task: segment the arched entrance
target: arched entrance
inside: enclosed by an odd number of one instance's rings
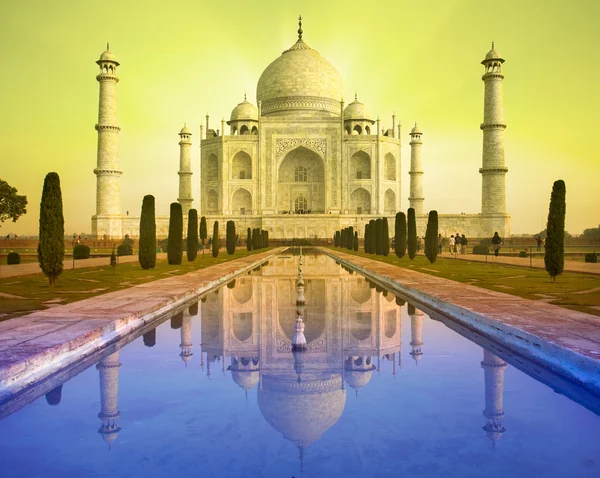
[[[276,201],[278,213],[324,213],[326,192],[325,181],[325,169],[323,159],[316,153],[304,147],[300,146],[286,154],[278,169],[277,197]]]

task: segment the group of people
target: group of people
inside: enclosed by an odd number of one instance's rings
[[[468,241],[464,234],[460,235],[458,232],[456,235],[451,235],[448,246],[450,253],[459,254],[463,255],[466,254]],[[440,253],[441,251],[441,245],[440,247]],[[440,237],[441,240],[441,234]]]

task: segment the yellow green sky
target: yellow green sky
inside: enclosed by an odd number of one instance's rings
[[[444,213],[480,211],[481,183],[480,177],[483,103],[482,60],[493,39],[505,60],[504,98],[506,122],[507,210],[512,216],[512,234],[535,233],[544,228],[552,182],[564,178],[567,186],[567,228],[572,234],[600,224],[600,164],[597,155],[600,67],[600,2],[596,0],[409,1],[274,1],[234,2],[178,1],[70,1],[4,0],[0,5],[0,43],[2,50],[0,85],[0,177],[29,197],[28,214],[15,223],[3,223],[0,233],[37,234],[39,203],[45,173],[56,170],[61,178],[67,233],[90,232],[95,205],[96,122],[98,101],[97,60],[108,41],[120,64],[118,98],[123,213],[138,214],[144,194],[155,194],[158,214],[168,214],[168,206],[178,194],[179,131],[185,121],[193,132],[192,166],[196,174],[199,166],[198,126],[208,111],[214,128],[248,92],[248,99],[255,103],[255,87],[262,70],[297,39],[297,15],[304,15],[304,40],[332,63],[342,73],[348,101],[358,92],[359,98],[387,129],[394,111],[403,124],[402,189],[403,210],[408,207],[410,149],[407,134],[415,119],[423,132],[423,148],[425,209]],[[194,176],[194,207],[198,207],[199,183]]]

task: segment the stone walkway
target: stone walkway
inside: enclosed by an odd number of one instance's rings
[[[61,306],[57,306],[21,317],[0,322],[0,401],[31,383],[44,378],[66,366],[83,358],[160,317],[173,308],[186,304],[202,293],[226,283],[235,275],[252,269],[259,263],[281,252],[285,248],[277,248],[268,251],[212,266],[182,275],[158,280]]]
[[[448,253],[443,253],[437,257],[449,259],[466,260],[476,262],[482,262],[499,263],[525,267],[530,267],[530,257],[525,258],[502,256],[495,257],[494,255],[487,255],[489,256],[474,254],[456,255]],[[587,263],[583,261],[571,261],[565,260],[564,267],[565,271],[595,274],[600,274],[600,263]],[[545,270],[544,259],[534,258],[531,261],[531,267]]]
[[[600,318],[591,315],[550,304],[526,299],[461,283],[389,264],[380,261],[344,253],[338,250],[322,249],[325,253],[369,276],[391,290],[418,302],[506,346],[514,351],[551,369],[591,389],[600,395]]]
[[[13,265],[0,265],[0,278],[4,278],[27,275],[38,274],[42,273],[38,262],[33,262],[32,263],[28,263]],[[98,257],[100,258],[95,258],[76,260],[74,264],[74,269],[79,269],[93,267],[110,265],[110,257]],[[138,261],[138,255],[135,254],[130,256],[122,256],[118,257],[118,263],[129,263]],[[65,270],[73,269],[73,261],[68,259],[63,261],[63,266]],[[166,253],[157,254],[157,260],[166,259],[167,255]]]

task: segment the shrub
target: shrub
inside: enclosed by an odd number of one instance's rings
[[[117,257],[115,253],[115,248],[113,247],[110,258],[110,267],[111,265],[113,272],[113,276],[115,272],[115,268],[117,264]],[[122,247],[121,246],[131,247],[131,245],[126,244],[122,244],[122,245],[118,247]]]
[[[585,262],[592,263],[598,263],[598,257],[596,253],[594,252],[592,253],[585,254]]]
[[[416,219],[415,212],[414,208],[408,208],[407,227],[407,245],[408,255],[411,260],[416,256],[417,248],[417,242]]]
[[[523,258],[529,257],[528,256],[528,252],[526,250],[522,250],[521,252],[520,250],[518,257]]]
[[[481,243],[476,245],[473,248],[473,254],[484,255],[488,255],[490,251],[490,248],[485,244]]]
[[[554,282],[556,280],[556,276],[562,273],[564,268],[564,246],[565,226],[566,204],[566,187],[563,180],[558,180],[554,182],[551,195],[547,226],[547,234],[545,242],[545,253],[544,257],[545,267]]]
[[[44,182],[40,206],[39,229],[38,260],[42,271],[48,278],[50,287],[54,286],[56,280],[63,270],[64,248],[64,220],[63,213],[62,196],[59,177],[57,173],[51,172],[46,175]]]
[[[167,252],[168,256],[168,263],[171,265],[180,265],[182,261],[182,249],[183,219],[181,204],[174,202],[170,206],[170,210],[169,227]]]
[[[406,253],[406,215],[402,212],[397,212],[395,220],[395,252],[398,258],[402,258]]]
[[[143,270],[153,269],[156,264],[156,251],[157,247],[155,215],[155,198],[151,195],[147,195],[143,198],[140,222],[140,232],[138,256],[140,264]],[[166,244],[160,248],[166,250]]]
[[[128,234],[126,234],[122,242],[124,244],[128,244],[132,246],[134,245],[134,241],[132,240]]]
[[[154,328],[143,335],[143,342],[145,346],[149,347],[153,347],[156,343],[156,328]]]
[[[204,250],[207,238],[207,224],[205,216],[201,216],[200,227],[200,241],[202,245],[203,256],[204,258]]]
[[[376,220],[376,224],[375,231],[376,232],[375,251],[376,255],[383,255],[383,244],[384,240],[383,233],[384,233],[383,226],[383,221],[381,217]]]
[[[122,256],[133,255],[133,248],[131,245],[127,244],[122,244],[117,247],[117,254],[118,256]]]
[[[249,226],[247,229],[247,249],[248,251],[252,251],[253,249],[252,234],[252,230]]]
[[[433,210],[429,212],[425,240],[425,256],[429,259],[430,263],[434,263],[436,260],[438,252],[438,215],[437,211]]]
[[[388,256],[390,251],[389,229],[388,222],[387,218],[385,216],[382,221],[383,223],[383,228],[382,249],[382,253],[384,256]]]
[[[183,312],[180,312],[175,315],[171,317],[170,324],[172,329],[179,329],[182,327],[183,323]]]
[[[74,247],[73,252],[73,256],[75,260],[84,259],[88,259],[90,255],[90,249],[87,245],[81,244],[79,244]]]
[[[19,253],[15,252],[9,252],[7,256],[7,264],[10,265],[15,265],[20,264],[20,257]]]
[[[219,227],[218,221],[215,221],[214,224],[213,229],[212,256],[216,258],[218,256],[220,247],[219,230],[218,231]]]
[[[236,243],[236,234],[235,225],[234,221],[230,220],[226,224],[226,249],[228,254],[231,255],[235,253]]]
[[[188,213],[188,225],[186,247],[186,253],[188,261],[193,261],[196,259],[198,250],[198,217],[196,209],[190,209]]]

